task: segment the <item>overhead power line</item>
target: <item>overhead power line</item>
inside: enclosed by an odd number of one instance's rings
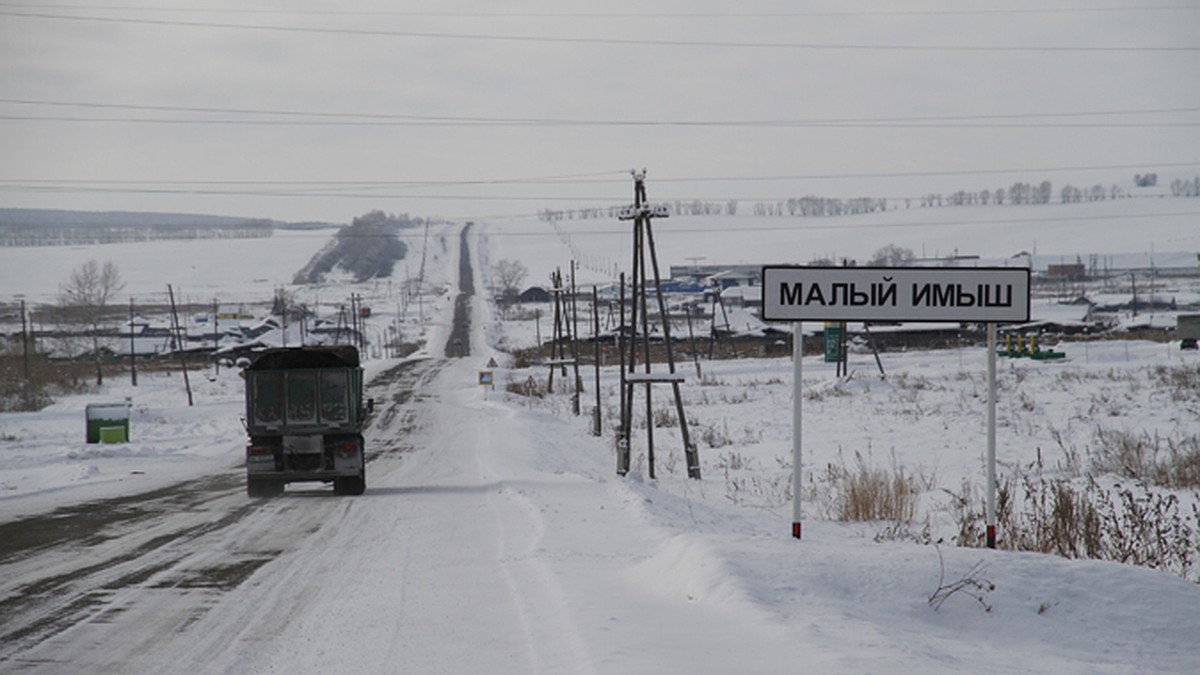
[[[411,193],[343,191],[327,188],[293,189],[241,189],[216,187],[158,186],[110,186],[73,183],[68,185],[46,184],[29,185],[0,180],[0,192],[18,192],[36,194],[178,195],[216,197],[246,197],[373,200],[378,201],[417,201],[438,200],[445,203],[456,202],[537,203],[541,204],[566,203],[575,206],[563,207],[563,211],[583,211],[627,206],[627,199],[591,195],[537,194],[532,195],[441,193]],[[723,204],[727,202],[773,204],[786,202],[801,196],[796,194],[752,195],[726,195],[664,194],[658,201],[665,203],[690,203],[699,202]],[[921,200],[930,196],[930,191],[919,194],[876,194],[865,197],[861,194],[845,195],[819,195],[822,199],[850,201],[864,198],[885,200],[890,203]],[[1158,199],[1159,195],[1134,197],[1144,199]],[[943,196],[955,193],[932,191]]]
[[[254,187],[324,189],[409,189],[463,187],[497,185],[556,185],[628,183],[629,170],[612,170],[536,176],[443,180],[315,179],[228,179],[206,180],[129,178],[125,179],[53,178],[44,177],[0,178],[0,189],[49,186],[74,187],[100,187],[137,189],[141,186],[172,187],[192,186],[213,188]],[[1182,162],[1147,161],[1139,163],[1044,166],[1022,166],[924,171],[817,173],[731,175],[655,176],[656,183],[761,182],[783,182],[829,180],[904,178],[1032,174],[1129,170],[1136,171],[1178,169],[1200,166],[1198,160]]]
[[[974,219],[968,222],[957,221],[916,219],[891,222],[852,222],[849,216],[817,217],[787,216],[709,216],[724,218],[723,222],[736,221],[736,228],[717,229],[687,224],[688,217],[664,222],[658,227],[671,234],[735,234],[788,231],[893,229],[902,228],[968,228],[976,226],[1026,225],[1058,223],[1077,223],[1085,225],[1099,221],[1129,220],[1140,221],[1198,217],[1200,210],[1160,213],[1137,213],[1102,215]],[[559,221],[560,226],[571,225],[566,231],[572,236],[622,236],[628,233],[628,227],[615,221],[608,227],[601,226],[605,221],[600,218],[584,221]],[[558,237],[557,233],[543,229],[513,229],[495,225],[486,234],[490,237]],[[525,220],[537,218],[537,213],[488,216],[466,216],[448,220],[487,221],[520,219]],[[364,234],[344,230],[339,236],[350,238],[381,238],[392,235],[382,234]],[[393,235],[401,238],[422,238],[424,233],[411,230],[402,230]],[[294,238],[328,238],[327,234],[293,232],[288,235]],[[990,207],[998,210],[1009,207]]]
[[[1081,118],[1108,118],[1157,115],[1174,115],[1200,112],[1200,107],[1001,113],[970,115],[904,116],[862,118],[755,119],[659,119],[625,119],[424,115],[385,113],[289,110],[277,109],[182,106],[8,98],[0,98],[0,103],[26,107],[71,108],[93,110],[116,110],[151,113],[178,113],[235,116],[240,118],[114,117],[23,115],[0,114],[0,119],[30,121],[242,125],[368,126],[393,125],[453,125],[641,127],[863,127],[905,128],[1110,127],[1181,127],[1200,126],[1200,121],[1159,121],[1137,120],[1124,122],[1090,121]],[[1068,119],[1074,121],[1037,121]]]
[[[1200,121],[1158,122],[1121,122],[991,123],[987,122],[967,123],[872,123],[854,122],[830,123],[696,122],[663,122],[575,121],[542,122],[482,121],[473,122],[444,120],[440,121],[347,121],[253,120],[187,119],[89,117],[0,115],[0,120],[9,121],[180,125],[257,126],[377,127],[398,126],[538,126],[547,127],[588,126],[634,127],[639,126],[674,127],[763,127],[786,128],[884,128],[901,129],[916,128],[939,129],[1023,129],[1046,128],[1183,128],[1200,126]]]
[[[281,9],[188,7],[156,7],[133,5],[87,5],[63,3],[0,3],[0,8],[48,10],[129,11],[164,14],[204,14],[368,17],[470,18],[577,19],[583,20],[606,19],[758,19],[838,17],[913,16],[917,17],[936,16],[1083,14],[1131,12],[1135,13],[1189,11],[1200,9],[1193,5],[1122,6],[1101,7],[1087,6],[1051,6],[1027,8],[977,8],[945,9],[817,10],[782,11],[678,12],[648,11],[641,12],[549,11],[539,12],[511,11],[360,10],[330,9],[317,10],[294,8]]]
[[[343,28],[217,22],[127,18],[57,14],[43,12],[0,10],[0,16],[61,21],[239,30],[289,33],[429,39],[479,42],[486,41],[531,43],[704,48],[839,51],[971,52],[1018,53],[1100,53],[1175,52],[1186,53],[1200,51],[1200,46],[1183,45],[954,45],[878,44],[792,42],[688,40],[619,38],[551,35],[506,35],[490,33],[474,33]]]
[[[1060,216],[1041,218],[992,218],[973,220],[968,222],[918,219],[893,222],[849,222],[850,216],[818,217],[784,216],[723,216],[737,221],[736,229],[715,230],[711,227],[699,227],[686,224],[686,217],[673,221],[666,221],[658,227],[666,234],[705,234],[724,233],[737,235],[760,232],[827,230],[833,229],[858,230],[909,228],[919,227],[930,228],[1044,224],[1053,223],[1078,223],[1082,225],[1099,221],[1127,220],[1140,221],[1160,219],[1193,218],[1200,216],[1200,211],[1181,211],[1165,213],[1142,213],[1076,216]],[[604,221],[596,219],[585,221],[560,221],[560,226],[567,222],[580,223],[589,222],[590,226],[571,227],[567,230],[571,236],[619,236],[628,234],[628,227],[615,221],[611,227],[594,227]],[[496,227],[488,231],[488,237],[538,237],[559,235],[544,229],[521,230]],[[524,219],[535,218],[537,213],[493,216],[468,216],[451,220],[487,221],[517,218]],[[422,233],[401,231],[396,236],[403,238],[420,238]],[[342,237],[381,237],[387,235],[368,235],[345,232]],[[324,238],[325,235],[292,234],[293,238],[311,236]]]

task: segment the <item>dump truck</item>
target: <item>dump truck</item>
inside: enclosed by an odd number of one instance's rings
[[[350,346],[306,346],[268,349],[259,353],[245,369],[245,425],[250,439],[246,448],[247,493],[251,497],[269,497],[281,493],[288,482],[317,481],[333,484],[334,493],[340,495],[359,495],[365,491],[365,457],[362,430],[372,402],[363,398],[363,375],[357,348]]]

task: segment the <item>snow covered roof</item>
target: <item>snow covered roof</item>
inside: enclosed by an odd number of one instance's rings
[[[739,298],[744,302],[750,302],[761,303],[762,299],[762,286],[732,286],[722,291],[720,295],[723,300]]]

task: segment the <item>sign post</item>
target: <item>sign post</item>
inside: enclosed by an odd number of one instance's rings
[[[995,470],[996,458],[996,398],[997,394],[996,377],[996,323],[987,323],[987,337],[988,359],[987,363],[988,381],[987,426],[987,462],[986,546],[993,549],[996,545],[996,474]]]
[[[995,323],[1000,322],[1027,322],[1030,314],[1030,271],[1026,268],[990,267],[966,268],[925,268],[764,266],[763,271],[763,320],[793,322],[793,536],[800,539],[802,358],[801,321],[874,321],[986,323],[988,356],[987,459],[987,546],[994,549],[996,517],[995,436],[996,364]]]
[[[801,498],[802,482],[801,478],[802,438],[801,430],[802,424],[802,355],[803,351],[802,328],[802,322],[796,320],[793,324],[793,437],[792,442],[793,448],[793,513],[792,536],[797,539],[801,539]]]

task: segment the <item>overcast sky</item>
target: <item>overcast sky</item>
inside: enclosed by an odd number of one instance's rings
[[[0,2],[0,206],[98,210],[151,210],[342,222],[373,209],[416,215],[499,220],[552,208],[600,206],[631,201],[630,168],[647,168],[650,199],[757,200],[805,196],[899,198],[933,192],[1005,187],[1017,180],[1077,184],[1129,182],[1134,174],[1154,170],[1163,178],[1200,175],[1200,0],[830,1],[510,1],[414,2],[350,0],[125,0],[64,2]]]

